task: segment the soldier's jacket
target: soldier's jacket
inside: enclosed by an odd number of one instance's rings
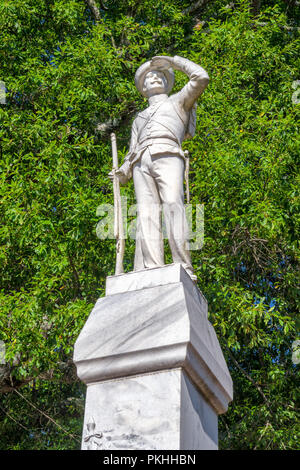
[[[129,162],[131,167],[141,156],[147,147],[152,155],[156,155],[164,153],[180,155],[184,158],[184,154],[181,147],[182,141],[186,139],[194,136],[196,123],[196,101],[207,85],[209,79],[207,74],[203,68],[187,59],[183,59],[178,57],[181,61],[181,70],[189,76],[190,80],[179,92],[169,97],[166,95],[164,100],[151,106],[139,113],[133,122],[130,147],[129,151],[125,158],[125,162]]]

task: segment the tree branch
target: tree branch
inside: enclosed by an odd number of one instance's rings
[[[74,435],[70,433],[66,430],[52,418],[44,412],[38,408],[18,391],[19,390],[14,389],[15,394],[16,393],[33,408],[49,420],[56,426],[60,429],[66,434],[76,441],[80,443],[79,439],[77,439]]]
[[[95,1],[93,0],[84,0],[85,2],[88,6],[91,12],[92,13],[95,20],[97,22],[101,20],[101,17],[100,12]]]
[[[87,5],[89,8],[96,22],[97,23],[101,21],[102,21],[100,11],[95,1],[96,0],[84,0]],[[107,33],[111,38],[112,45],[115,50],[116,48],[116,46],[114,38],[111,33],[107,28],[105,28],[107,32]],[[102,1],[100,2],[103,9],[107,9],[106,5],[105,7],[104,5]]]
[[[68,255],[69,263],[72,269],[73,273],[73,277],[75,282],[76,290],[77,295],[82,295],[81,290],[81,286],[79,276],[73,261],[71,256],[68,252]]]
[[[251,12],[253,16],[255,16],[259,15],[261,4],[261,0],[252,0],[251,5]]]
[[[38,375],[34,376],[29,376],[21,380],[17,380],[13,381],[12,374],[13,368],[7,364],[4,366],[0,367],[0,393],[9,393],[26,385],[32,381],[32,380],[37,379],[48,381],[53,380],[54,369],[52,369],[42,372]],[[71,384],[79,380],[78,379],[74,363],[71,358],[65,362],[62,361],[58,363],[58,369],[62,372],[62,376],[60,379],[56,379],[58,382],[66,384]]]
[[[5,410],[0,406],[0,408],[5,415],[7,416],[19,426],[25,430],[25,431],[30,432],[30,430],[20,423],[12,416]]]
[[[242,373],[251,383],[258,391],[259,393],[262,397],[265,403],[268,407],[270,409],[271,404],[267,398],[266,397],[261,388],[252,378],[239,364],[236,360],[228,347],[226,347],[226,348],[231,359],[235,365]]]
[[[103,0],[100,0],[101,8],[105,10],[108,10],[108,7],[105,5]]]
[[[270,422],[268,421],[267,421],[261,434],[253,450],[257,450],[258,445],[268,428],[271,427],[273,428]]]
[[[182,11],[182,14],[189,14],[193,13],[199,9],[205,6],[210,0],[199,0],[197,1]]]
[[[279,25],[279,28],[288,31],[295,31],[300,32],[300,27],[292,26],[283,25]],[[261,27],[267,26],[270,23],[266,22],[258,22],[253,24],[253,26],[255,26],[257,25]]]

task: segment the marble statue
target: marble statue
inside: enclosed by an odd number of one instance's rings
[[[183,184],[186,161],[181,145],[183,140],[194,135],[196,116],[196,101],[208,84],[209,77],[203,68],[184,58],[159,56],[144,64],[136,71],[135,80],[137,88],[149,101],[149,107],[137,115],[133,123],[130,149],[119,169],[115,134],[111,135],[113,155],[113,170],[115,218],[114,235],[117,241],[116,273],[106,278],[105,296],[98,299],[75,344],[73,357],[78,376],[87,386],[82,444],[82,449],[95,450],[213,450],[218,448],[218,415],[225,413],[233,396],[232,380],[214,329],[208,318],[208,303],[194,282],[196,278],[191,264],[186,227]],[[137,224],[134,272],[124,273],[122,259],[124,247],[124,235],[119,184],[125,184],[133,176],[137,203]],[[168,96],[174,83],[174,69],[185,72],[190,79],[178,93]],[[162,214],[163,214],[174,263],[164,265]]]
[[[133,122],[130,148],[121,167],[113,172],[121,184],[126,184],[131,177],[133,178],[137,203],[137,226],[134,271],[139,271],[148,268],[160,267],[164,265],[164,253],[161,216],[163,212],[169,243],[174,263],[180,263],[185,269],[192,279],[196,280],[191,261],[188,242],[188,229],[184,205],[184,189],[185,155],[181,146],[183,140],[194,136],[196,120],[196,101],[205,89],[209,81],[209,77],[207,73],[202,67],[187,59],[181,57],[157,56],[138,68],[135,75],[135,84],[140,93],[148,99],[149,105],[146,109],[139,113]],[[174,84],[174,69],[184,72],[189,78],[188,82],[178,93],[168,96]]]

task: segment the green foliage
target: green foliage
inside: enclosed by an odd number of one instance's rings
[[[22,392],[5,394],[0,406],[1,418],[0,426],[1,442],[1,448],[9,450],[22,450],[26,449],[43,450],[62,450],[66,449],[73,450],[80,448],[82,425],[82,418],[84,411],[84,400],[85,396],[83,384],[76,383],[67,385],[37,380],[22,388]],[[38,409],[34,408],[38,402]],[[43,412],[46,408],[47,413]]]
[[[299,13],[295,2],[262,1],[259,16],[253,14],[253,2],[242,1],[229,6],[227,1],[207,2],[206,6],[192,11],[190,1],[116,1],[96,2],[101,16],[97,22],[84,0],[0,0],[0,78],[7,88],[6,103],[0,105],[1,182],[0,315],[0,338],[6,345],[6,364],[0,366],[1,414],[0,437],[2,449],[67,449],[79,447],[83,410],[83,386],[77,381],[71,361],[73,345],[96,299],[103,294],[105,277],[114,271],[115,241],[97,239],[95,231],[98,220],[96,209],[101,203],[113,203],[112,187],[107,175],[111,167],[110,130],[116,130],[120,156],[125,154],[135,113],[147,104],[135,89],[133,77],[138,65],[157,54],[180,55],[202,64],[212,79],[199,103],[196,138],[183,144],[191,153],[191,202],[205,205],[205,242],[202,250],[191,253],[200,288],[208,300],[210,320],[216,329],[234,381],[235,397],[227,414],[220,419],[220,447],[227,449],[297,449],[299,440],[299,427],[297,419],[297,365],[292,363],[292,343],[296,338],[299,303],[299,245],[299,104],[293,103],[293,82],[300,79]],[[125,258],[126,270],[132,270],[134,243],[128,239]],[[176,72],[176,91],[186,82],[186,77]],[[121,192],[134,202],[132,183]]]

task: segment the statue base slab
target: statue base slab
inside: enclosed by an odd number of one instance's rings
[[[98,300],[76,342],[74,350],[74,360],[79,378],[87,384],[87,389],[82,449],[146,449],[151,450],[218,449],[218,414],[226,412],[228,404],[232,399],[232,381],[214,330],[207,318],[207,303],[200,291],[180,264],[174,264],[162,267],[107,278],[106,296]]]

